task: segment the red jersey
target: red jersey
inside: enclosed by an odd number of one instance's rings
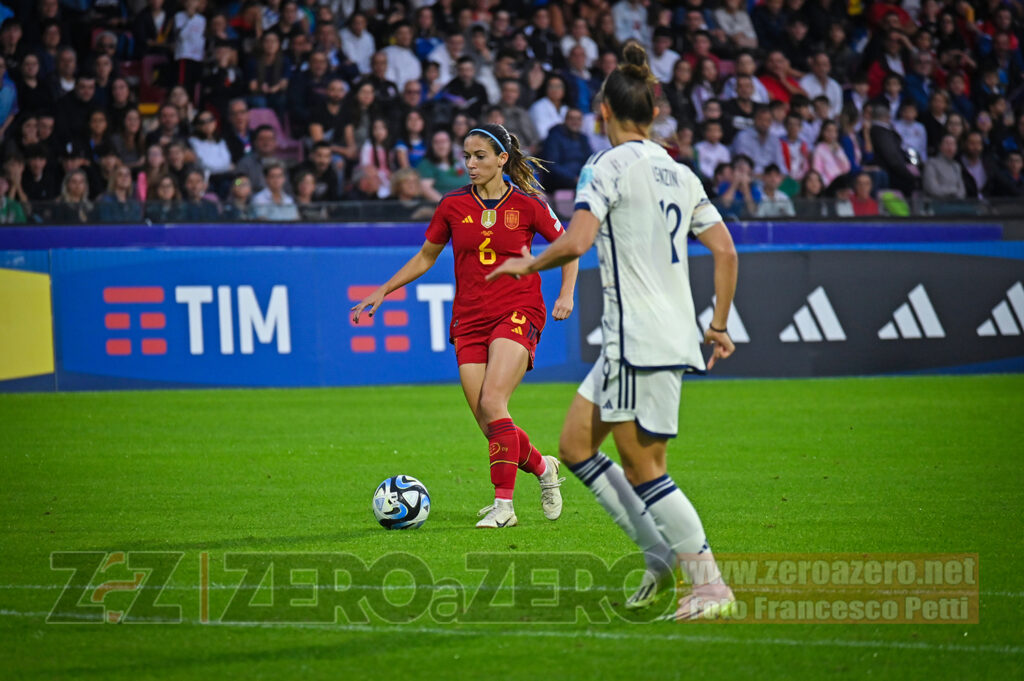
[[[472,185],[450,192],[442,198],[426,231],[426,238],[433,243],[443,245],[451,239],[454,253],[456,290],[450,327],[450,338],[493,325],[511,312],[518,311],[527,316],[538,330],[543,328],[547,311],[541,293],[540,275],[536,273],[519,278],[501,277],[488,283],[485,278],[494,268],[510,257],[520,257],[523,246],[531,246],[535,232],[540,234],[550,243],[563,233],[561,223],[544,200],[526,193],[510,184],[507,192],[499,199],[484,201]]]

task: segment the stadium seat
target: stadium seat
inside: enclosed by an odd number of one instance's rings
[[[293,139],[286,133],[277,115],[271,108],[252,108],[249,113],[250,127],[256,128],[262,125],[268,125],[274,129],[278,141],[277,150],[279,155],[286,160],[302,161],[302,146],[300,142]]]

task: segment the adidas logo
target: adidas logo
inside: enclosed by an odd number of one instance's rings
[[[471,224],[474,222],[471,216],[467,215],[463,220],[462,223],[465,224]]]
[[[793,323],[789,324],[779,335],[779,339],[783,342],[819,342],[823,340],[832,341],[846,341],[846,335],[839,321],[823,287],[819,286],[812,293],[807,296],[808,305],[804,305],[794,314]]]
[[[946,335],[923,285],[919,284],[908,294],[909,304],[904,303],[892,313],[894,321],[890,321],[878,331],[878,338],[883,340],[906,339],[916,339],[924,337],[931,338],[942,338]]]
[[[1007,297],[992,309],[991,318],[982,323],[977,329],[977,335],[982,337],[993,336],[1014,336],[1021,335],[1021,329],[1024,325],[1024,285],[1018,280],[1006,293]]]
[[[727,327],[730,338],[736,343],[750,343],[750,337],[746,329],[734,303],[730,308],[729,314],[727,320]],[[700,329],[700,335],[702,339],[704,334],[712,322],[714,314],[714,304],[716,300],[716,296],[712,296],[712,305],[708,306],[698,317]]]
[[[602,408],[608,410],[612,410],[613,406],[610,400],[607,400],[605,404],[604,404]]]

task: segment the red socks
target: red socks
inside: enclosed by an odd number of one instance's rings
[[[490,471],[491,480],[495,488],[495,499],[506,500],[512,500],[516,475],[520,459],[520,441],[519,430],[514,424],[511,418],[497,419],[487,425],[487,434],[489,445]]]
[[[519,459],[519,468],[525,471],[538,476],[542,475],[546,469],[546,465],[540,452],[532,445],[526,432],[520,428],[516,427],[518,433],[520,458]]]

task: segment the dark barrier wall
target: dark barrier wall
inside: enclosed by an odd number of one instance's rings
[[[454,288],[450,250],[425,277],[392,296],[370,325],[355,326],[349,321],[348,308],[397,269],[416,249],[402,247],[382,249],[58,249],[50,251],[0,251],[0,390],[72,390],[141,387],[354,385],[455,381],[458,374],[446,334]],[[715,375],[741,377],[818,376],[937,371],[1023,371],[1024,362],[1024,243],[983,243],[741,248],[740,281],[730,330],[737,344],[737,355],[716,367]],[[566,322],[548,321],[530,380],[580,380],[597,355],[600,342],[600,290],[593,251],[584,257],[575,316]],[[699,324],[707,325],[712,302],[711,261],[698,246],[689,257]],[[559,274],[545,273],[544,294],[549,303],[557,294]]]

